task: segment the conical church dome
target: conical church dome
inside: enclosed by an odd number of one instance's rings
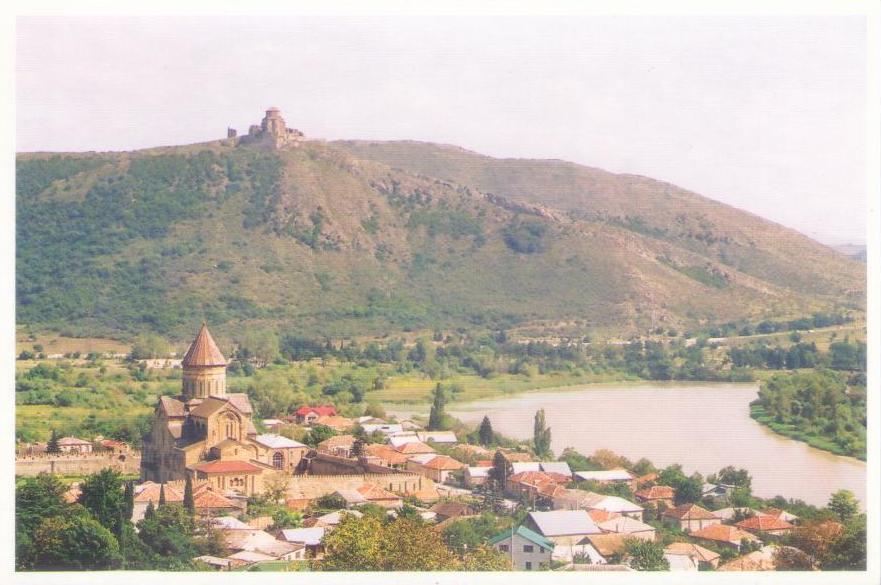
[[[182,360],[182,367],[226,366],[227,362],[212,337],[205,323],[203,322],[201,329]]]

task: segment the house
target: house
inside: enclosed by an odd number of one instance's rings
[[[631,473],[624,469],[614,469],[610,470],[586,471],[579,471],[574,473],[576,479],[584,481],[593,481],[603,485],[614,484],[622,484],[626,485],[632,490],[636,489],[636,478]]]
[[[227,558],[222,558],[210,555],[201,555],[203,556],[196,557],[191,560],[202,563],[216,570],[230,570],[237,565],[235,560]]]
[[[320,416],[314,421],[313,426],[325,426],[337,432],[345,432],[351,430],[355,425],[351,419],[336,415],[332,416],[329,415],[325,416]]]
[[[403,505],[403,499],[399,496],[377,485],[366,483],[355,490],[369,503],[375,504],[385,508],[394,509],[400,509]]]
[[[134,487],[134,502],[132,518],[132,522],[136,523],[144,517],[144,514],[150,502],[153,503],[154,508],[158,506],[160,498],[160,494],[163,489],[161,484],[148,481]],[[164,491],[165,501],[169,503],[183,503],[183,492],[170,485],[166,485]]]
[[[614,533],[627,535],[652,542],[655,540],[656,533],[655,528],[636,519],[626,516],[621,516],[606,520],[597,524],[600,529],[605,533]]]
[[[788,534],[795,527],[787,521],[772,516],[758,515],[743,520],[735,524],[736,527],[755,533],[759,532],[774,535],[779,535]]]
[[[196,480],[205,480],[212,487],[221,492],[228,490],[247,496],[262,492],[262,485],[258,479],[264,469],[274,469],[267,465],[262,467],[252,462],[240,460],[216,460],[198,464],[193,467]]]
[[[305,556],[311,558],[320,558],[323,554],[323,548],[322,541],[326,532],[327,528],[317,526],[309,528],[285,529],[279,531],[279,539],[287,543],[298,544],[305,547]]]
[[[549,462],[540,462],[540,471],[547,473],[551,473],[566,477],[570,479],[572,478],[573,473],[568,463],[564,461],[551,461]]]
[[[486,483],[490,476],[491,466],[482,466],[478,467],[467,467],[463,474],[463,480],[466,486],[473,487],[483,485]]]
[[[416,464],[420,469],[412,469],[438,483],[443,483],[447,481],[452,473],[464,468],[465,465],[446,455],[437,455],[425,462]],[[408,470],[413,462],[412,459],[408,464]]]
[[[320,416],[336,416],[337,412],[334,406],[325,405],[316,407],[306,406],[300,407],[295,413],[295,419],[297,423],[302,424],[311,425],[315,423]]]
[[[416,431],[417,438],[424,443],[435,442],[433,443],[452,445],[457,444],[458,440],[455,434],[451,431]]]
[[[773,571],[777,570],[775,558],[777,552],[780,548],[784,548],[799,551],[793,547],[780,547],[776,545],[767,545],[758,550],[732,560],[718,567],[718,571]]]
[[[436,452],[433,448],[417,440],[418,441],[407,442],[396,446],[391,440],[390,443],[395,450],[406,455],[430,454]],[[390,439],[394,440],[395,436]]]
[[[204,485],[194,488],[194,507],[197,514],[210,517],[228,513],[241,511],[241,506],[232,499],[225,496],[217,492],[208,485]]]
[[[275,559],[292,560],[304,558],[303,547],[282,541],[265,531],[253,529],[225,529],[219,531],[222,539],[229,550],[234,553],[243,551],[260,553],[271,557]],[[236,560],[244,560],[240,558]]]
[[[380,465],[397,469],[406,469],[408,459],[406,455],[395,450],[387,445],[381,444],[370,444],[364,446],[363,452],[368,459]]]
[[[286,423],[279,419],[271,418],[263,419],[262,422],[263,426],[268,430],[273,433],[277,433]]]
[[[610,512],[605,510],[593,509],[588,509],[588,514],[595,523],[599,524],[608,520],[621,517],[621,514],[616,512]]]
[[[263,448],[258,450],[257,460],[280,470],[284,470],[293,473],[297,468],[304,455],[308,452],[309,447],[303,444],[283,436],[275,434],[261,434],[255,436],[252,440]]]
[[[347,516],[351,516],[356,518],[360,518],[364,515],[360,511],[354,510],[339,510],[316,517],[307,519],[303,522],[303,526],[307,528],[312,527],[332,527],[337,525]]]
[[[644,509],[640,506],[623,498],[576,489],[568,489],[557,492],[552,499],[553,508],[560,510],[575,510],[579,509],[593,511],[601,511],[630,517],[642,521]]]
[[[537,461],[530,461],[528,462],[512,462],[509,467],[511,471],[511,475],[516,475],[527,472],[541,472],[541,463]]]
[[[64,454],[83,454],[92,453],[93,449],[93,445],[91,442],[75,437],[69,436],[58,439],[57,443],[60,452]]]
[[[595,524],[586,511],[582,510],[556,510],[544,512],[531,512],[523,522],[526,527],[542,535],[556,544],[577,544],[587,536],[601,533],[600,528]]]
[[[609,564],[617,557],[623,556],[626,535],[614,533],[606,533],[587,536],[585,541],[591,545],[603,559],[605,564]]]
[[[670,563],[671,570],[699,570],[702,568],[716,568],[719,564],[720,555],[715,552],[696,544],[684,542],[676,542],[671,544],[664,549],[664,555]],[[687,569],[688,565],[692,565],[694,569]]]
[[[605,565],[607,560],[598,552],[594,546],[585,540],[577,544],[559,544],[555,545],[552,555],[552,561],[580,564],[590,563],[588,564]]]
[[[770,516],[776,518],[783,520],[792,524],[799,524],[800,518],[796,515],[778,508],[767,508],[759,512],[760,515]]]
[[[124,442],[111,439],[103,439],[98,442],[99,448],[103,451],[115,454],[124,454],[129,452],[130,448],[128,444]]]
[[[652,487],[642,489],[635,492],[634,495],[638,502],[656,507],[661,504],[670,507],[674,506],[674,501],[675,493],[674,489],[668,486],[650,486]]]
[[[252,529],[253,527],[232,516],[219,516],[211,519],[209,523],[215,528],[220,529],[226,529],[230,530],[235,529]]]
[[[734,526],[719,524],[714,524],[693,532],[689,535],[693,538],[705,541],[714,544],[739,550],[743,541],[760,542],[755,536]]]
[[[702,498],[706,499],[712,502],[716,505],[726,505],[730,502],[730,497],[736,487],[728,484],[720,484],[704,483],[702,487]]]
[[[728,507],[715,510],[712,512],[716,517],[721,519],[724,522],[730,522],[739,517],[748,517],[760,514],[758,511],[748,507]]]
[[[507,555],[514,569],[530,571],[550,569],[552,552],[555,544],[548,539],[525,526],[521,525],[515,530],[503,532],[490,539],[489,544],[495,549]]]
[[[508,478],[505,486],[507,491],[513,495],[517,495],[528,498],[533,501],[540,499],[552,499],[554,493],[553,488],[557,487],[562,483],[566,483],[566,478],[555,474],[548,474],[538,471],[524,471],[512,475]]]
[[[423,429],[420,424],[409,419],[405,419],[399,423],[404,431],[415,431]]]
[[[319,443],[316,448],[319,452],[326,453],[340,457],[348,458],[351,454],[352,447],[356,439],[353,435],[338,435],[329,438]]]
[[[478,513],[477,509],[473,506],[457,501],[442,501],[434,504],[429,510],[434,513],[438,522],[453,518],[458,518],[464,516],[473,516]]]
[[[687,533],[717,524],[721,524],[721,520],[711,512],[695,504],[689,503],[665,510],[662,515],[662,521],[667,524],[677,527]]]
[[[369,435],[378,432],[384,435],[389,436],[403,432],[403,428],[402,425],[392,423],[381,422],[377,423],[362,423],[361,426],[365,433]]]

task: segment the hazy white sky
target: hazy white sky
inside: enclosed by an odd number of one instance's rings
[[[122,150],[223,138],[228,124],[244,132],[271,104],[281,108],[288,123],[314,138],[411,139],[455,144],[493,156],[564,159],[617,172],[635,173],[665,180],[787,225],[828,243],[865,242],[866,35],[863,17],[822,16],[704,17],[595,16],[529,17],[415,16],[317,17],[28,17],[17,20],[17,151]]]

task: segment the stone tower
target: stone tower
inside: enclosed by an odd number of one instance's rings
[[[227,362],[214,341],[204,321],[200,330],[187,352],[182,361],[183,373],[183,396],[185,402],[194,399],[203,399],[209,396],[226,397],[226,370]]]
[[[261,123],[261,128],[263,132],[276,136],[285,136],[287,132],[286,124],[278,108],[274,107],[270,107],[267,111]]]

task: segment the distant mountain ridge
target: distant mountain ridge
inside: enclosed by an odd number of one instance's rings
[[[125,335],[149,329],[182,339],[197,320],[208,319],[218,332],[266,327],[309,336],[379,335],[414,329],[515,328],[528,332],[635,334],[657,327],[681,330],[704,323],[804,316],[815,311],[863,311],[865,300],[865,266],[786,228],[668,184],[641,177],[614,174],[560,161],[500,160],[455,148],[415,142],[303,142],[273,151],[232,145],[226,141],[123,153],[22,154],[17,157],[17,305],[19,322],[76,333]]]

